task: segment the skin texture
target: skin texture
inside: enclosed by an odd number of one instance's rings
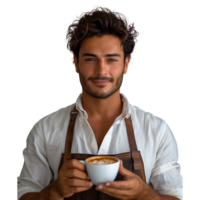
[[[105,35],[102,37],[94,36],[90,38],[87,38],[82,42],[79,53],[79,64],[75,55],[73,55],[74,66],[75,70],[74,71],[78,76],[78,81],[81,88],[81,92],[83,93],[82,103],[84,108],[90,117],[97,119],[97,120],[113,118],[113,116],[117,116],[121,114],[123,104],[120,96],[120,92],[122,92],[122,86],[124,75],[128,74],[130,67],[130,55],[126,58],[124,67],[124,57],[123,46],[119,47],[121,43],[119,38],[113,35]],[[110,81],[104,86],[99,86],[92,82],[92,80],[105,80]],[[104,55],[109,54],[113,54],[115,53],[120,55],[120,57],[113,56],[111,57],[104,57]],[[96,57],[88,56],[86,57],[82,55],[86,53],[94,54],[98,56]]]

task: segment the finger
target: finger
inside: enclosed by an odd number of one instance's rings
[[[88,189],[89,188],[93,186],[93,184],[91,185],[90,183],[92,182],[90,181],[80,179],[72,178],[73,179],[69,179],[69,186],[72,187],[81,187],[82,188],[83,187]]]
[[[68,169],[67,171],[66,169],[65,175],[66,177],[70,178],[74,177],[72,178],[86,179],[87,179],[87,174],[84,172],[77,169]]]
[[[81,170],[81,171],[85,171],[85,165],[77,160],[78,159],[72,159],[68,161],[63,164],[62,168],[67,169],[75,168]]]
[[[81,186],[83,185],[79,183],[77,184],[74,182],[75,185],[79,185],[77,186],[73,186],[73,182],[72,185],[71,183],[69,187],[69,184],[67,190],[73,192],[71,193],[76,193],[81,192],[87,190],[88,190],[93,186],[85,186],[87,185]]]
[[[118,172],[123,176],[128,176],[131,175],[129,176],[133,175],[133,173],[123,167],[123,163],[121,159],[120,162],[119,171]]]
[[[104,185],[104,186],[117,189],[120,190],[126,190],[134,188],[133,187],[133,183],[132,183],[129,181],[114,181],[110,182],[106,182]]]

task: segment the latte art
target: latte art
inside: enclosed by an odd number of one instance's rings
[[[98,165],[111,164],[117,162],[115,160],[107,159],[102,159],[100,160],[94,160],[89,162],[89,163]]]

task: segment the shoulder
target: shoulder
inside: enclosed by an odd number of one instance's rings
[[[65,120],[65,118],[69,116],[71,111],[72,111],[74,106],[75,106],[75,104],[71,104],[73,105],[70,105],[64,108],[62,108],[44,117],[37,122],[37,124],[46,124],[51,125],[55,124],[60,123],[64,120]]]
[[[68,126],[70,115],[70,113],[73,109],[75,105],[75,103],[64,108],[62,108],[44,117],[37,122],[34,126],[31,132],[32,132],[41,136],[39,137],[48,137],[52,134],[62,132],[63,127],[67,125]]]
[[[148,140],[152,141],[153,139],[157,144],[157,145],[163,142],[163,141],[167,142],[165,141],[171,142],[169,141],[174,141],[174,137],[172,132],[167,123],[163,119],[141,109],[135,106],[129,104],[130,112],[131,110],[131,115],[133,123],[134,128],[142,135]]]
[[[155,127],[160,126],[165,126],[166,124],[166,122],[162,119],[161,118],[154,115],[152,113],[146,112],[143,110],[137,107],[130,104],[129,105],[130,111],[132,119],[134,123],[139,123],[144,125],[148,125],[147,124]]]

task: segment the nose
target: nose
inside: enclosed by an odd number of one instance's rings
[[[95,78],[92,80],[106,81],[110,81],[110,78],[106,77],[108,76],[109,67],[108,64],[104,61],[100,61],[95,65],[95,69],[94,73],[97,74],[97,78],[95,80]]]

